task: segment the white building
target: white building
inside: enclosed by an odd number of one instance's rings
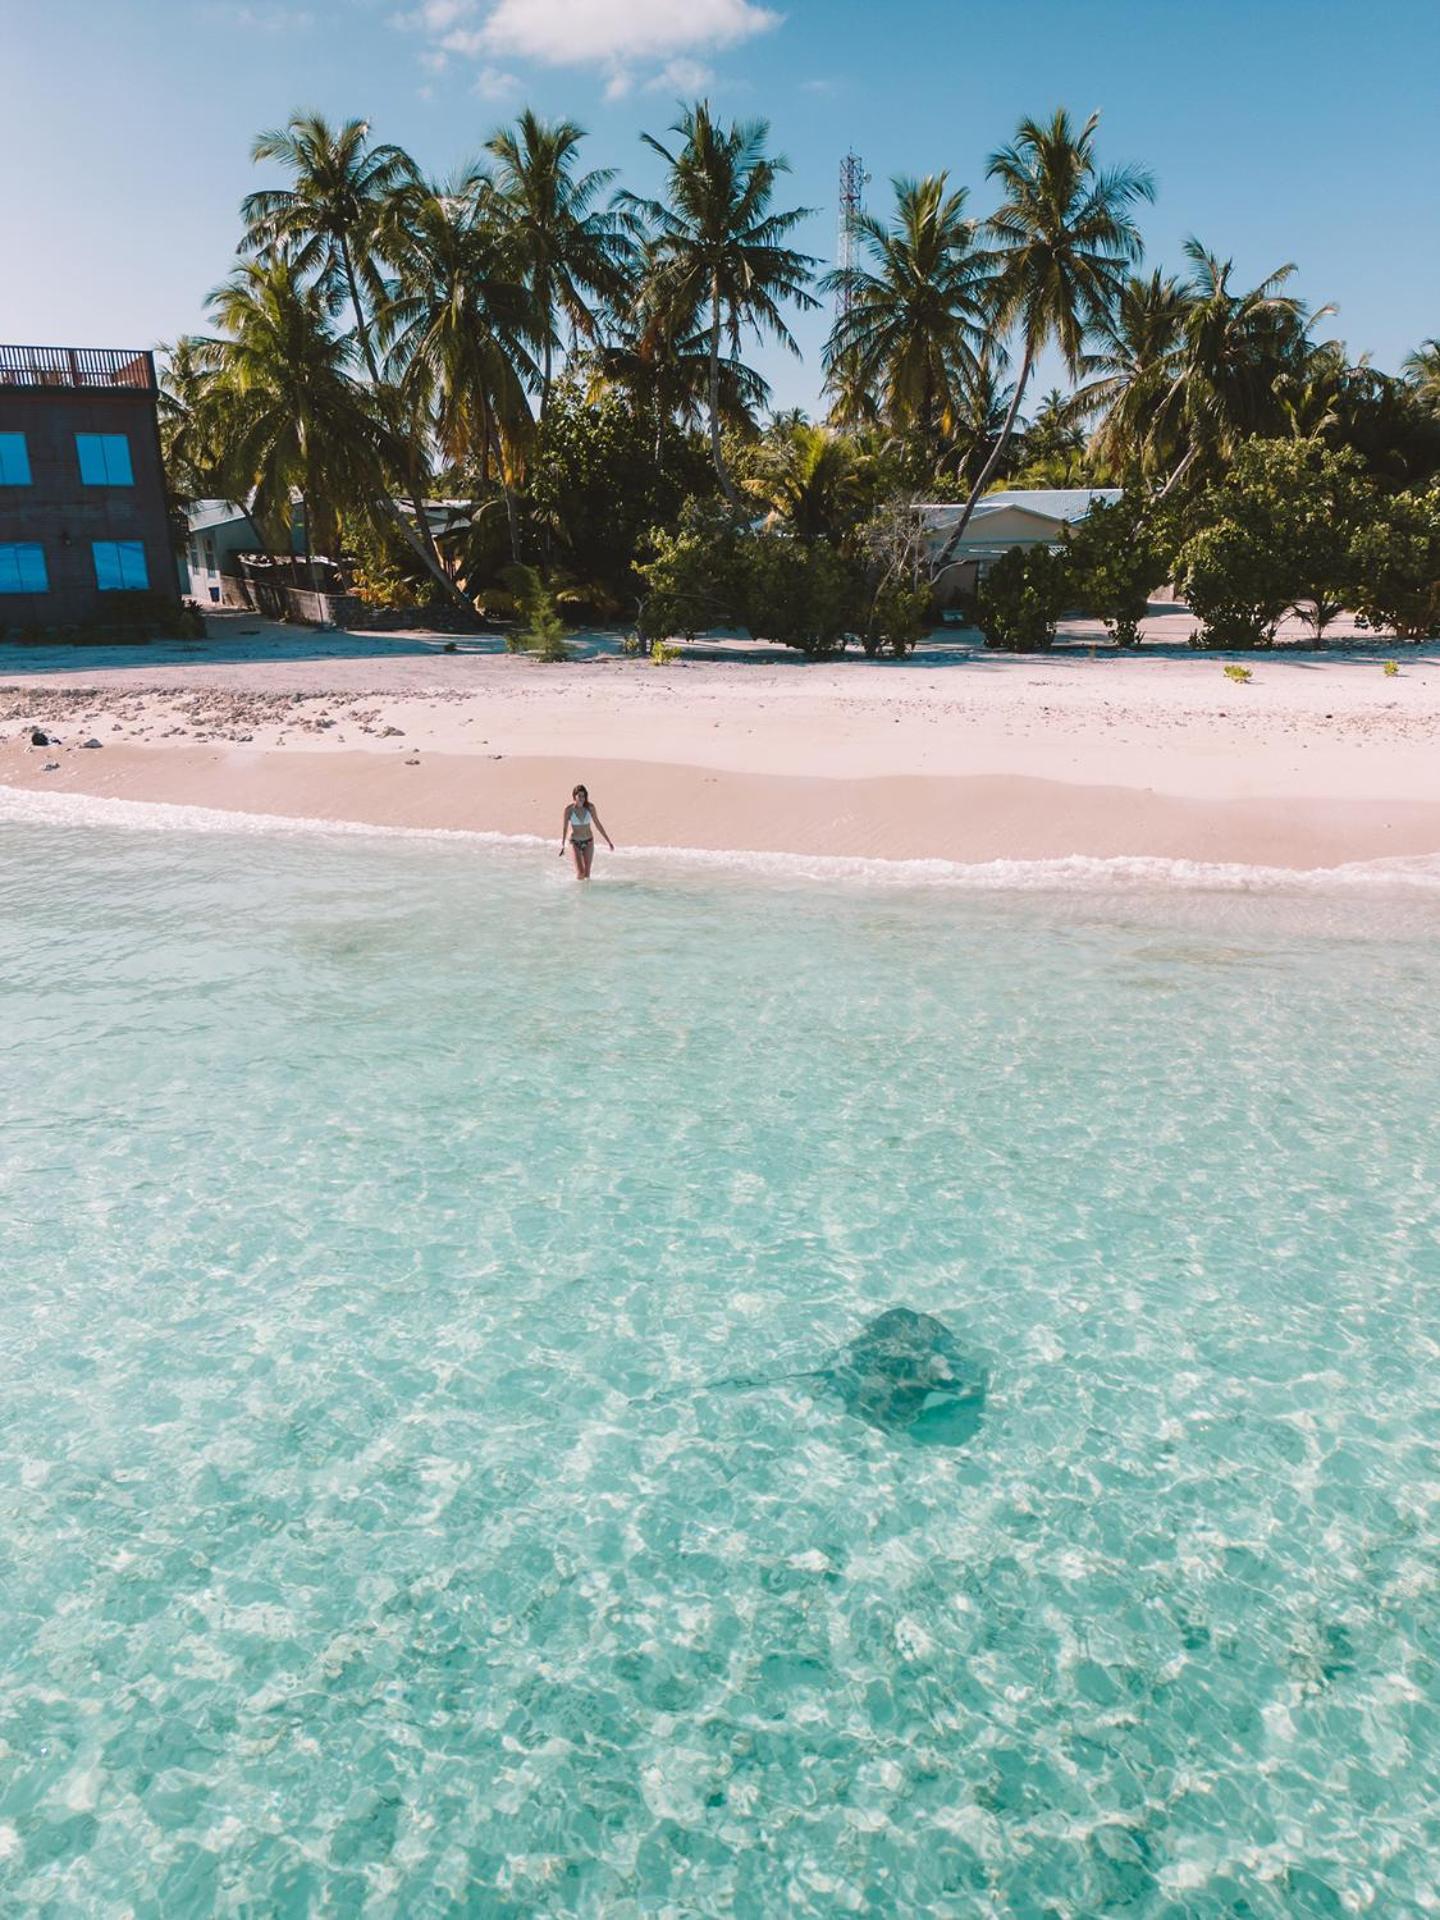
[[[1114,488],[1080,488],[1076,489],[1028,489],[993,492],[978,503],[950,563],[937,583],[937,596],[944,603],[972,593],[990,564],[1013,547],[1059,546],[1068,527],[1084,519],[1097,499],[1108,504],[1119,500],[1122,492]],[[920,506],[932,554],[940,551],[963,509],[959,503],[935,503]]]
[[[264,550],[264,542],[245,508],[231,501],[211,499],[192,502],[187,514],[188,538],[185,556],[186,593],[202,607],[224,605],[249,607],[240,584],[237,554]]]

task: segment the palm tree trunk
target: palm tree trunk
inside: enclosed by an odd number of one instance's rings
[[[378,368],[361,304],[358,285],[346,237],[342,232],[340,240],[342,262],[356,323],[356,332],[372,383],[378,386],[379,382]]]
[[[445,571],[423,513],[423,499],[412,499],[412,504],[425,535],[424,543],[410,527],[392,499],[386,494],[379,502],[381,510],[391,521],[403,540],[411,549],[439,588],[445,600],[458,611],[473,615],[474,608],[458,585]]]
[[[730,505],[738,510],[740,502],[725,466],[722,452],[719,416],[719,369],[722,317],[720,290],[717,282],[712,288],[712,317],[709,360],[709,389],[708,394],[709,432],[713,465],[723,494]]]
[[[977,505],[1003,455],[1012,435],[1033,364],[1034,350],[1033,345],[1028,339],[1012,399],[996,442],[971,490],[960,517],[930,571],[932,581],[937,579],[948,567]]]
[[[1188,451],[1152,503],[1157,506],[1164,502],[1195,463],[1200,451],[1198,443]]]
[[[515,494],[506,470],[503,449],[499,442],[498,435],[494,435],[494,455],[497,475],[505,507],[513,563],[522,564],[521,535]]]
[[[318,584],[315,571],[313,551],[312,520],[309,492],[301,494],[301,504],[304,528],[304,556],[311,590],[318,594]]]

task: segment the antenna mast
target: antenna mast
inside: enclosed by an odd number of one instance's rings
[[[837,312],[843,315],[852,305],[852,291],[848,281],[856,266],[856,244],[859,221],[864,209],[864,188],[870,177],[865,171],[860,156],[851,150],[841,160],[839,182],[839,225],[837,264],[842,277],[837,298]]]

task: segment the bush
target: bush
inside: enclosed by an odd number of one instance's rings
[[[865,653],[872,658],[887,651],[898,658],[910,654],[928,627],[932,596],[929,586],[908,586],[897,581],[877,587],[872,597],[862,636]]]
[[[744,622],[754,636],[793,648],[812,659],[842,650],[856,626],[862,587],[855,571],[836,548],[824,544],[806,545],[785,534],[749,534],[741,544]]]
[[[1277,556],[1231,520],[1203,528],[1186,543],[1177,566],[1177,581],[1188,604],[1203,624],[1192,638],[1192,645],[1219,650],[1248,650],[1272,644],[1277,623],[1290,603],[1288,566],[1283,556]]]
[[[1357,610],[1369,625],[1390,630],[1401,638],[1424,639],[1440,630],[1440,486],[1423,493],[1403,493],[1381,503],[1369,524],[1361,529],[1354,544],[1358,581]]]
[[[980,584],[976,617],[988,647],[1023,652],[1048,651],[1053,643],[1056,628],[1071,591],[1065,556],[1044,546],[1010,549],[989,569]]]
[[[745,598],[745,566],[740,543],[748,537],[734,513],[724,505],[693,499],[686,503],[675,530],[653,529],[647,542],[650,558],[637,567],[645,588],[638,628],[644,641],[676,634],[689,638],[708,628],[743,623]]]
[[[1066,549],[1073,601],[1090,617],[1101,619],[1119,646],[1139,645],[1139,623],[1146,612],[1151,592],[1166,575],[1168,559],[1164,534],[1139,500],[1129,494],[1113,504],[1097,501],[1069,534]]]
[[[1205,647],[1252,647],[1271,643],[1280,616],[1290,607],[1304,614],[1318,638],[1335,615],[1358,597],[1357,548],[1361,533],[1380,509],[1378,497],[1353,451],[1335,452],[1316,441],[1251,440],[1241,448],[1228,473],[1202,497],[1197,506],[1198,527],[1177,556],[1176,580],[1203,624],[1194,642]]]
[[[508,571],[507,578],[523,617],[523,624],[506,636],[507,652],[531,652],[544,663],[562,663],[571,659],[571,651],[566,643],[564,623],[560,616],[553,593],[537,569],[516,563]]]

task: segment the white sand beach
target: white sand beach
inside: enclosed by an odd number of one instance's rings
[[[1188,615],[1156,619],[1139,654],[1115,653],[1099,630],[1073,626],[1050,656],[1003,656],[943,635],[904,663],[848,657],[820,665],[735,640],[696,645],[665,667],[623,656],[615,639],[591,639],[562,667],[508,655],[495,635],[461,640],[452,654],[438,636],[314,633],[221,614],[204,643],[127,649],[13,648],[0,661],[0,781],[8,785],[323,820],[550,834],[574,779],[587,780],[617,841],[631,845],[962,860],[1137,855],[1307,868],[1440,851],[1440,650],[1344,636],[1322,651],[1291,645],[1247,658],[1248,684],[1226,677],[1226,659],[1187,650]],[[30,745],[38,725],[56,744]]]

